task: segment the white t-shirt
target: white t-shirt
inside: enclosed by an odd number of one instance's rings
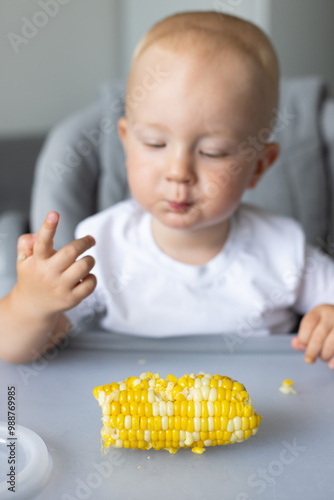
[[[241,205],[232,217],[228,238],[221,252],[203,266],[189,265],[178,261],[163,253],[154,240],[151,229],[151,214],[144,211],[135,200],[131,199],[120,203],[81,222],[76,229],[76,238],[91,234],[96,240],[96,245],[87,252],[95,258],[96,263],[92,272],[96,275],[98,284],[93,294],[66,314],[74,324],[95,319],[101,327],[116,332],[156,337],[191,334],[213,334],[266,335],[270,333],[286,333],[294,330],[298,316],[323,303],[334,303],[334,262],[327,256],[306,244],[304,235],[298,223],[291,219],[271,214],[251,205]]]

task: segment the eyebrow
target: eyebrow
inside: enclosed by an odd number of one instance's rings
[[[157,129],[161,131],[170,132],[170,129],[167,127],[158,123],[151,123],[133,122],[133,128],[141,130],[139,129],[148,128]],[[206,134],[202,136],[208,138],[212,137],[216,137],[219,136],[219,138],[222,138],[222,135],[224,140],[232,142],[234,138],[228,137],[226,136],[223,129],[217,128]]]
[[[159,129],[165,131],[169,131],[169,128],[160,124],[156,123],[147,123],[137,122],[133,122],[133,127],[136,129],[148,128],[152,128]]]

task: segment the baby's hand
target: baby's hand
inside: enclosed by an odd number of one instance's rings
[[[329,368],[334,369],[334,305],[326,305],[317,306],[305,315],[301,322],[298,334],[291,342],[292,347],[298,350],[305,350],[304,358],[306,362],[311,363],[315,362],[316,358],[319,357],[323,360],[328,362]]]
[[[23,307],[32,315],[48,317],[67,310],[77,305],[86,297],[91,294],[96,285],[96,277],[89,273],[95,263],[93,257],[86,256],[77,261],[79,256],[95,244],[94,239],[90,236],[75,240],[68,244],[58,251],[53,248],[53,241],[59,220],[58,212],[49,212],[38,233],[33,235],[29,234],[21,236],[18,241],[18,252],[17,269],[18,279],[16,287],[16,292]]]

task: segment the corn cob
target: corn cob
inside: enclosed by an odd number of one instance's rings
[[[205,374],[205,373],[185,375],[178,379],[173,374],[164,379],[157,373],[146,372],[137,377],[129,377],[125,381],[97,387],[92,391],[102,409],[102,420],[101,441],[105,447],[144,449],[167,449],[173,454],[180,448],[191,447],[193,452],[202,453],[207,446],[223,445],[243,441],[257,433],[261,418],[254,410],[247,391],[242,384],[226,376]]]

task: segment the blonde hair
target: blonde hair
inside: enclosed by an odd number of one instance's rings
[[[252,64],[260,74],[263,89],[265,94],[264,98],[266,102],[267,114],[271,116],[278,103],[279,64],[275,51],[269,39],[261,29],[249,22],[237,17],[213,11],[200,11],[179,13],[168,17],[155,24],[142,38],[134,51],[128,82],[131,82],[137,64],[143,54],[152,46],[157,46],[166,50],[181,54],[189,52],[199,56],[204,56],[206,60],[212,59],[227,51],[236,51]]]

